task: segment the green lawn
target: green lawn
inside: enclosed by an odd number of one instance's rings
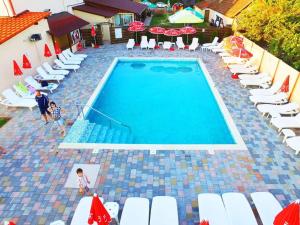
[[[7,118],[0,118],[0,127],[1,127],[9,120]]]
[[[173,24],[169,22],[168,18],[168,14],[164,14],[162,15],[155,15],[152,17],[151,24],[149,25],[154,26],[171,27],[177,28],[182,27],[185,25],[183,24]],[[195,24],[193,24],[193,26],[203,28],[208,26],[208,23],[204,22],[203,23]]]

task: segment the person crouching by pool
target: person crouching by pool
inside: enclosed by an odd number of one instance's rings
[[[43,94],[38,90],[37,89],[35,99],[38,104],[39,109],[41,114],[45,120],[45,124],[48,124],[48,120],[47,115],[51,116],[51,114],[48,110],[49,104],[49,100],[47,96]]]
[[[54,122],[56,122],[61,129],[61,132],[62,136],[65,136],[65,122],[61,115],[61,111],[62,112],[64,111],[60,108],[62,107],[58,107],[55,102],[51,101],[50,104],[50,106],[49,111],[50,111],[52,115],[52,120],[53,118]]]

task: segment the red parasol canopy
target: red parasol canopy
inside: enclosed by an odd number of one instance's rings
[[[169,36],[173,36],[171,37],[175,36],[178,36],[182,34],[180,30],[174,29],[168,29],[170,30],[166,30],[164,33],[164,35]]]
[[[230,36],[230,42],[233,43],[237,43],[240,42],[238,43],[243,43],[243,37],[237,36]]]
[[[181,28],[180,30],[182,34],[187,34],[185,35],[194,34],[198,31],[193,27],[189,26],[188,26]]]
[[[92,26],[91,31],[91,36],[94,37],[96,36],[96,31],[94,26]]]
[[[240,58],[250,58],[254,55],[253,54],[249,52],[249,51],[244,48],[239,48],[235,49],[232,49],[232,55]]]
[[[207,220],[203,220],[198,224],[201,225],[209,225],[209,221]]]
[[[56,41],[54,44],[55,54],[57,55],[61,53],[62,52],[60,48],[60,47]]]
[[[92,225],[95,221],[98,225],[107,225],[111,222],[111,218],[109,214],[100,200],[97,194],[94,194],[91,206],[90,213],[88,221],[88,224]]]
[[[164,34],[165,32],[165,28],[159,27],[151,27],[149,30],[149,32],[153,34],[158,34],[156,35],[160,34]]]
[[[128,31],[133,32],[138,32],[146,30],[145,29],[145,27],[143,26],[132,26],[128,28]]]
[[[13,64],[14,74],[15,76],[19,76],[23,74],[19,66],[15,60],[13,60]]]
[[[282,84],[281,88],[280,89],[281,92],[287,92],[285,93],[289,92],[289,83],[290,75],[288,75]]]
[[[276,216],[274,221],[273,224],[276,225],[299,225],[300,223],[300,199],[298,199],[290,204],[286,207]]]
[[[52,54],[47,44],[45,44],[44,49],[44,56],[47,57],[51,57],[52,55]]]
[[[134,21],[129,24],[130,28],[132,26],[144,26],[144,23],[140,21]]]
[[[31,64],[29,60],[25,54],[23,54],[23,68],[26,69],[32,68]]]

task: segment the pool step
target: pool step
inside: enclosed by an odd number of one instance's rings
[[[71,128],[63,142],[68,143],[102,143],[123,144],[127,144],[134,143],[134,139],[133,136],[129,130],[121,127],[115,126],[110,127],[96,123],[92,123],[86,120],[77,120]]]

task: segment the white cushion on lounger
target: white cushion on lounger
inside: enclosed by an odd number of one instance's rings
[[[150,214],[149,207],[149,200],[145,198],[135,197],[131,197],[126,199],[123,209],[120,222],[120,225],[148,225],[149,221],[149,212]]]

